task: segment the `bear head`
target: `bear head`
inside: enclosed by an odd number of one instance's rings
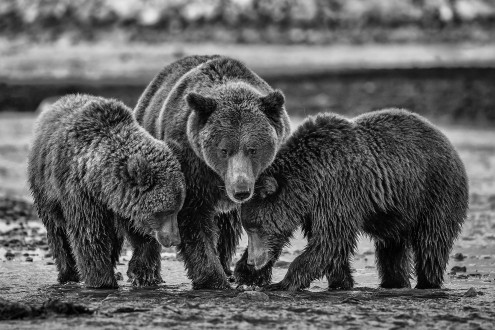
[[[178,161],[170,151],[160,150],[154,150],[154,152],[148,153],[143,152],[132,155],[128,158],[127,162],[121,169],[121,174],[129,193],[128,203],[134,206],[130,213],[135,225],[148,233],[152,233],[161,245],[167,247],[180,244],[180,238],[177,220],[177,215],[182,207],[185,197],[185,180]]]
[[[223,179],[226,193],[230,200],[236,203],[242,203],[247,201],[253,196],[255,182],[260,173],[272,163],[279,148],[290,133],[289,120],[284,106],[285,100],[282,92],[275,90],[263,95],[257,90],[245,83],[240,82],[223,85],[209,92],[192,92],[186,95],[186,103],[192,110],[187,123],[187,133],[190,144],[198,157]]]
[[[288,244],[293,232],[295,223],[291,223],[294,218],[287,215],[284,211],[284,203],[280,201],[279,195],[280,191],[279,183],[274,176],[262,174],[256,183],[256,187],[255,196],[241,207],[241,220],[248,237],[248,255],[247,264],[252,266],[258,270],[262,268],[271,261],[275,261],[279,257],[283,247]]]
[[[105,203],[107,208],[122,218],[131,220],[130,225],[144,234],[153,234],[160,243],[165,246],[176,245],[180,243],[177,220],[177,215],[182,207],[185,197],[185,181],[177,155],[178,145],[172,142],[168,143],[155,139],[139,125],[133,117],[131,110],[120,101],[82,95],[74,97],[74,102],[81,101],[83,105],[75,115],[73,126],[69,132],[70,139],[77,149],[74,165],[81,180],[79,187],[96,200]]]

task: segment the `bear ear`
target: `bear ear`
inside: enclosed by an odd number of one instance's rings
[[[285,103],[285,98],[283,94],[280,90],[274,90],[265,96],[261,98],[261,100],[264,112],[267,113],[274,112],[278,114],[280,110],[281,110]]]
[[[206,120],[217,108],[217,103],[213,98],[205,97],[197,93],[192,92],[186,95],[186,101],[188,106],[192,109],[199,115],[202,120]]]
[[[277,192],[278,188],[278,183],[276,179],[272,176],[262,176],[264,177],[260,178],[260,183],[259,194],[262,200],[263,199],[264,199],[271,195],[275,194]]]
[[[153,184],[154,179],[151,167],[149,163],[146,159],[139,155],[132,155],[128,160],[126,170],[128,178],[133,185],[137,186],[143,190],[149,189]]]

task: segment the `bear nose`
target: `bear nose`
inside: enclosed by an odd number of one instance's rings
[[[243,201],[249,198],[251,194],[249,190],[245,190],[247,191],[242,191],[234,193],[234,198],[240,201]]]

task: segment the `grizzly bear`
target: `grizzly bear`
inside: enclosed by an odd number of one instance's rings
[[[239,61],[225,57],[215,55],[186,57],[165,67],[154,79],[145,90],[134,111],[137,121],[152,135],[159,139],[175,141],[180,147],[182,168],[186,180],[187,194],[184,206],[178,216],[181,239],[179,249],[194,289],[229,289],[230,262],[239,240],[242,229],[238,213],[238,205],[252,198],[256,177],[273,161],[280,146],[290,133],[289,119],[284,106],[285,100],[281,92],[273,89],[263,80]]]
[[[49,109],[42,112],[35,128],[34,141],[29,157],[28,173],[30,186],[38,213],[46,227],[48,239],[59,272],[58,279],[60,283],[83,280],[87,286],[98,288],[114,288],[118,286],[113,272],[122,247],[124,235],[128,238],[134,250],[128,269],[129,279],[136,285],[155,285],[162,282],[160,271],[160,242],[164,247],[179,244],[177,216],[185,197],[185,182],[178,160],[169,145],[150,136],[135,120],[130,109],[120,102],[86,95],[70,95],[60,99]]]
[[[414,252],[414,264],[418,289],[439,288],[443,282],[443,275],[453,243],[460,231],[468,209],[468,182],[463,164],[450,142],[437,128],[420,116],[404,110],[389,109],[365,114],[350,120],[334,114],[321,114],[305,121],[280,150],[274,163],[260,176],[255,197],[241,207],[242,223],[248,234],[248,255],[241,259],[236,267],[235,274],[241,284],[265,283],[270,279],[253,276],[253,271],[266,268],[278,257],[296,228],[300,225],[308,241],[307,247],[291,264],[282,282],[266,286],[270,290],[295,290],[307,288],[313,280],[326,275],[330,289],[350,289],[354,284],[350,264],[360,232],[369,235],[375,242],[377,266],[383,288],[410,288],[410,252]]]

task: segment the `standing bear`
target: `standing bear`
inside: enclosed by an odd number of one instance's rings
[[[282,148],[273,164],[260,176],[255,197],[241,207],[242,223],[248,234],[248,257],[240,260],[236,267],[235,277],[243,284],[257,284],[264,280],[252,275],[252,269],[260,269],[279,257],[282,249],[288,242],[293,233],[299,225],[308,240],[307,248],[291,264],[285,277],[281,282],[267,287],[273,290],[295,290],[307,288],[312,281],[326,275],[330,289],[350,289],[354,284],[349,263],[355,251],[359,233],[365,233],[375,241],[377,266],[383,288],[410,288],[410,252],[414,252],[414,265],[419,289],[438,288],[442,285],[444,272],[453,243],[461,230],[468,207],[468,182],[463,164],[450,142],[438,129],[421,117],[403,110],[391,109],[364,114],[351,120],[332,114],[322,114],[305,121]]]
[[[284,106],[284,96],[280,91],[274,90],[263,80],[237,60],[215,55],[186,57],[165,67],[152,81],[142,95],[134,111],[137,121],[157,139],[176,141],[180,148],[180,159],[186,182],[187,193],[184,205],[178,216],[181,241],[179,252],[183,259],[194,289],[222,289],[229,288],[230,263],[242,230],[237,208],[239,204],[250,199],[253,194],[255,181],[259,174],[272,163],[280,146],[290,134],[289,119]]]
[[[125,233],[134,249],[132,258],[129,263],[128,276],[136,285],[155,285],[162,282],[160,271],[160,243],[165,246],[177,245],[180,241],[177,222],[177,216],[185,197],[185,181],[178,160],[167,144],[154,138],[138,125],[132,115],[132,111],[120,102],[86,95],[71,95],[62,98],[41,114],[36,126],[33,146],[30,152],[28,169],[29,183],[39,215],[47,229],[48,241],[53,252],[59,273],[58,279],[60,283],[83,280],[88,287],[111,288],[117,287],[114,269],[122,248],[123,238]]]

